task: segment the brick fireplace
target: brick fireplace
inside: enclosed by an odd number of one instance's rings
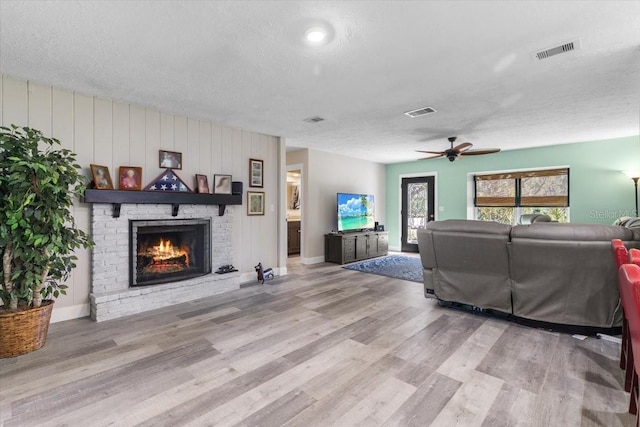
[[[123,204],[117,217],[113,216],[113,205],[105,203],[93,203],[91,225],[95,246],[92,251],[91,318],[97,321],[112,319],[205,297],[240,288],[240,273],[219,274],[211,273],[211,266],[214,270],[221,265],[232,264],[232,240],[233,208],[227,208],[223,216],[219,216],[218,205],[182,205],[174,218],[171,204]],[[201,239],[201,243],[192,243],[199,256],[206,253],[205,268],[189,278],[179,275],[152,281],[156,284],[136,283],[131,280],[132,266],[131,232],[139,225],[161,224],[164,230],[168,230],[170,236],[176,236],[178,231],[183,231],[183,226],[189,223],[201,224],[200,231],[209,233]],[[176,255],[172,262],[178,263],[183,255]]]

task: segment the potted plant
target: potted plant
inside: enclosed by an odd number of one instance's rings
[[[0,253],[2,260],[0,267],[0,331],[0,357],[11,357],[41,348],[45,341],[54,298],[65,293],[65,281],[74,266],[76,249],[90,247],[92,243],[89,235],[75,227],[71,209],[74,198],[82,195],[85,188],[84,179],[76,162],[75,154],[66,149],[62,149],[58,140],[45,137],[39,130],[11,125],[11,127],[0,127]]]

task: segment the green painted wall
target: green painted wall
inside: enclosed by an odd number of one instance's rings
[[[570,166],[570,221],[576,223],[611,223],[620,216],[631,216],[634,208],[633,182],[620,171],[627,170],[640,170],[640,136],[527,149],[506,151],[491,155],[461,158],[452,163],[445,158],[425,161],[416,161],[386,165],[386,228],[389,232],[390,246],[398,248],[400,244],[400,184],[402,175],[410,175],[436,173],[437,204],[443,211],[436,210],[436,219],[467,219],[467,182],[469,173],[560,166]]]

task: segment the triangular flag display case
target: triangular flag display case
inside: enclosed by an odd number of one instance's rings
[[[144,189],[144,191],[152,191],[181,192],[194,193],[175,172],[171,168],[167,169],[157,177],[148,185]]]
[[[172,169],[167,169],[141,191],[100,190],[96,189],[86,189],[83,202],[90,203],[111,203],[113,207],[113,218],[120,217],[121,204],[172,204],[172,216],[177,216],[180,204],[196,204],[219,205],[219,216],[223,216],[227,205],[242,205],[242,195],[222,194],[210,194],[194,193]]]

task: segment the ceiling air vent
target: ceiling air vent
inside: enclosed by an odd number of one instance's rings
[[[409,116],[413,118],[425,115],[436,112],[436,110],[430,107],[424,107],[422,108],[405,112],[404,114]]]
[[[575,40],[556,46],[537,52],[532,55],[534,59],[541,60],[560,54],[567,53],[580,48],[579,40]]]
[[[315,117],[310,117],[303,120],[304,121],[310,123],[315,123],[320,122],[326,120],[318,116],[313,116]]]

